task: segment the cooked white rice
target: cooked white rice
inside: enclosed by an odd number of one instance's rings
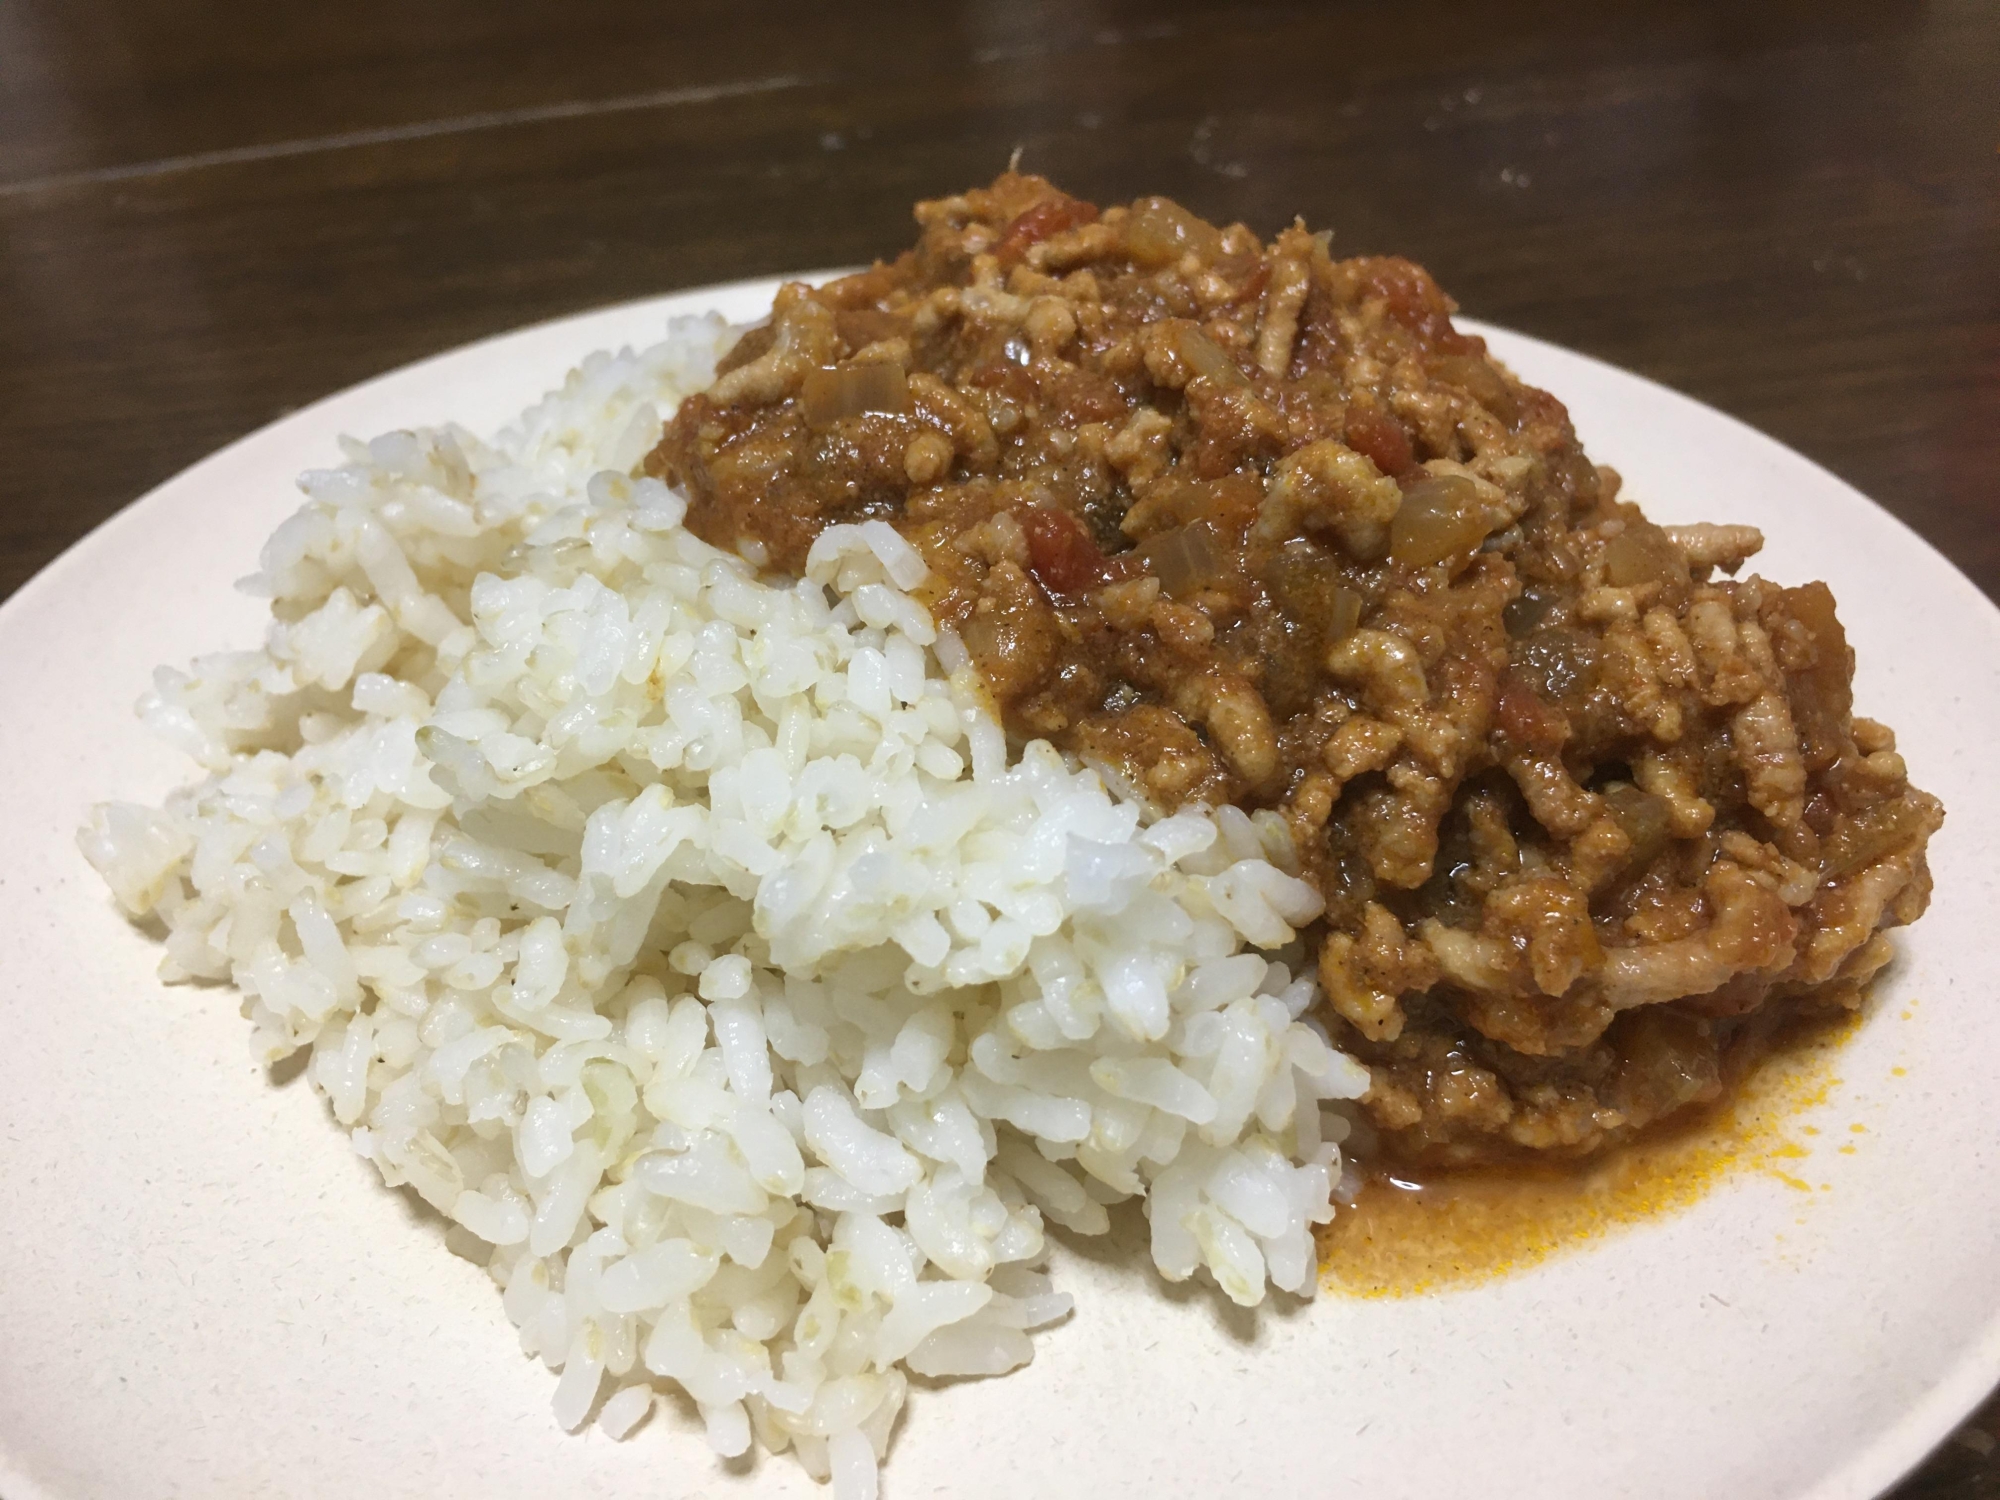
[[[1177,1281],[1205,1268],[1237,1303],[1311,1289],[1342,1123],[1320,1101],[1357,1098],[1367,1078],[1305,1015],[1314,993],[1294,931],[1320,911],[1279,821],[1227,809],[1158,818],[1040,742],[1010,756],[962,653],[912,597],[924,564],[887,524],[834,527],[813,548],[807,581],[775,583],[683,530],[681,498],[633,472],[679,396],[709,380],[725,325],[688,319],[646,353],[599,354],[489,443],[453,427],[347,443],[345,467],[304,475],[305,505],[270,538],[254,585],[273,600],[266,647],[160,669],[140,715],[209,774],[159,808],[101,805],[80,843],[128,912],[165,923],[164,977],[233,980],[267,1061],[310,1047],[308,1077],[387,1183],[413,1187],[489,1265],[525,1351],[557,1370],[556,1419],[625,1437],[647,1418],[661,1382],[693,1397],[719,1454],[791,1449],[844,1500],[870,1496],[912,1371],[929,1376],[999,1375],[1031,1359],[1030,1334],[1071,1311],[1044,1273],[1044,1219],[1083,1235],[1107,1229],[1106,1204],[1142,1196],[1158,1270]]]

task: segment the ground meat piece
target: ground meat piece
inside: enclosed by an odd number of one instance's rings
[[[1013,736],[1050,738],[1166,809],[1193,801],[1279,809],[1328,908],[1313,936],[1329,1031],[1372,1067],[1366,1108],[1391,1159],[1458,1165],[1592,1152],[1719,1092],[1739,1052],[1794,1013],[1853,1003],[1890,953],[1883,931],[1920,915],[1930,890],[1923,850],[1943,811],[1911,785],[1888,730],[1852,716],[1852,656],[1827,589],[1732,577],[1763,539],[1744,525],[1655,526],[1581,450],[1561,402],[1519,381],[1452,325],[1453,304],[1424,269],[1392,256],[1333,261],[1325,237],[1291,227],[1267,245],[1241,224],[1218,229],[1161,197],[1101,211],[1038,178],[1009,172],[985,188],[918,205],[919,243],[894,261],[817,289],[791,285],[673,420],[645,468],[684,489],[698,534],[792,572],[826,524],[879,515],[901,528],[930,564],[932,611],[965,642]]]

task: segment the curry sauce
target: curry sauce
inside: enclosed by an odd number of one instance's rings
[[[1231,802],[1270,827],[1326,903],[1311,935],[1329,1037],[1371,1069],[1365,1112],[1389,1159],[1424,1170],[1578,1160],[1724,1097],[1745,1053],[1794,1019],[1851,1010],[1930,894],[1924,850],[1943,810],[1909,782],[1891,731],[1852,712],[1852,653],[1827,587],[1735,576],[1763,539],[1746,525],[1657,526],[1583,450],[1561,401],[1519,379],[1453,323],[1454,304],[1425,270],[1395,256],[1334,257],[1327,233],[1211,225],[1163,197],[1103,209],[1012,171],[988,187],[918,205],[919,241],[900,257],[820,288],[792,284],[674,419],[646,466],[688,495],[690,528],[762,565],[794,573],[826,525],[880,517],[911,540],[930,568],[932,611],[977,667],[1012,738],[1048,740],[1160,808]]]
[[[1860,1024],[1860,1012],[1844,1012],[1796,1023],[1759,1056],[1715,1103],[1664,1120],[1613,1151],[1579,1162],[1529,1161],[1480,1169],[1381,1168],[1365,1174],[1360,1191],[1318,1234],[1323,1288],[1363,1297],[1402,1296],[1471,1285],[1601,1241],[1622,1230],[1688,1207],[1730,1175],[1760,1172],[1801,1193],[1816,1186],[1802,1174],[1818,1130],[1798,1121],[1840,1081],[1833,1073],[1840,1050]]]

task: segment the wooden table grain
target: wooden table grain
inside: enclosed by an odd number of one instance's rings
[[[0,598],[101,520],[180,468],[293,407],[421,355],[542,318],[705,281],[866,259],[906,241],[910,202],[986,179],[1019,147],[1025,165],[1100,200],[1164,191],[1210,216],[1272,230],[1300,214],[1348,251],[1395,250],[1428,264],[1468,311],[1637,369],[1743,418],[1836,471],[1909,522],[1992,596],[2000,583],[2000,10],[1989,0],[1762,0],[1758,3],[1266,4],[1112,0],[892,0],[876,5],[408,0],[272,7],[243,0],[0,0]],[[1895,1493],[1902,1500],[2000,1496],[1993,1403]]]

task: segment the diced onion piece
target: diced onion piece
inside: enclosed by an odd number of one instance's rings
[[[1832,764],[1842,753],[1848,738],[1848,721],[1853,708],[1850,658],[1845,632],[1837,616],[1833,596],[1824,583],[1814,582],[1783,591],[1786,612],[1809,633],[1813,648],[1813,664],[1803,672],[1788,672],[1788,692],[1809,770],[1817,770]]]
[[[1264,580],[1280,610],[1293,619],[1320,632],[1319,639],[1326,645],[1336,644],[1357,629],[1364,605],[1363,597],[1340,582],[1340,575],[1332,559],[1305,538],[1294,538],[1268,561],[1263,571]]]
[[[1428,566],[1475,550],[1488,533],[1494,520],[1473,481],[1461,475],[1432,475],[1418,481],[1406,490],[1391,527],[1391,560],[1399,567],[1411,568]]]
[[[1220,581],[1224,565],[1223,554],[1213,527],[1207,521],[1197,521],[1152,537],[1139,549],[1150,570],[1160,579],[1161,586],[1168,595],[1180,599]]]
[[[1132,260],[1142,268],[1153,269],[1172,264],[1191,249],[1207,258],[1219,247],[1221,232],[1168,198],[1155,196],[1138,200],[1125,226],[1125,248]]]
[[[1633,587],[1649,583],[1664,584],[1669,590],[1685,588],[1689,582],[1689,572],[1685,557],[1660,528],[1648,522],[1631,522],[1605,546],[1606,581],[1614,587]]]
[[[801,391],[802,408],[809,424],[820,430],[841,419],[869,412],[903,413],[911,410],[905,371],[899,363],[881,360],[818,368],[806,374]]]
[[[1820,873],[1824,878],[1833,879],[1874,863],[1897,848],[1923,837],[1930,815],[1922,799],[1905,795],[1894,801],[1881,803],[1838,821],[1833,831],[1821,842]]]
[[[1182,332],[1179,341],[1180,353],[1197,376],[1206,377],[1220,387],[1245,387],[1249,382],[1241,369],[1229,355],[1198,329],[1188,328]]]
[[[1487,410],[1511,425],[1518,417],[1518,403],[1500,373],[1489,361],[1473,355],[1449,354],[1432,357],[1429,362],[1429,370],[1434,377],[1468,392]]]
[[[1359,594],[1343,586],[1336,586],[1332,594],[1331,605],[1324,623],[1324,639],[1329,644],[1337,643],[1355,631],[1358,627],[1364,601]]]
[[[1635,867],[1647,864],[1664,849],[1670,836],[1669,810],[1664,800],[1625,782],[1614,782],[1605,787],[1602,794],[1615,820],[1630,842],[1631,849],[1627,859],[1628,865]]]
[[[1528,636],[1540,625],[1554,607],[1555,595],[1543,586],[1531,584],[1523,588],[1522,593],[1503,608],[1503,624],[1510,637],[1518,639]]]

